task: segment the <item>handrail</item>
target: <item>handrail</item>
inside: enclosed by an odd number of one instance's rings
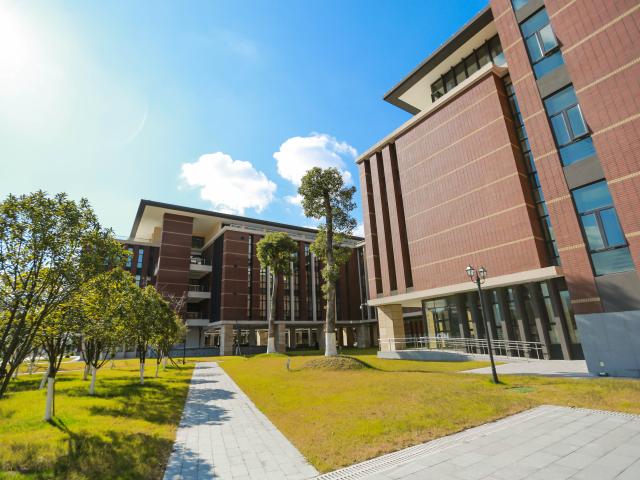
[[[209,291],[207,288],[207,287],[200,285],[189,285],[188,287],[188,291],[191,292],[201,292],[208,293]]]
[[[463,351],[466,353],[489,354],[487,339],[462,338],[451,338],[443,336],[423,336],[417,337],[391,338],[387,339],[390,350],[450,350]],[[493,354],[511,357],[525,357],[543,359],[545,350],[544,345],[540,342],[522,341],[495,339],[491,340]]]
[[[211,265],[211,262],[204,258],[196,256],[190,256],[190,264],[199,265]]]

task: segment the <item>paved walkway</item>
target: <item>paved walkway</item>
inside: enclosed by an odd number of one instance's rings
[[[298,451],[258,409],[223,370],[215,363],[197,363],[194,370],[188,396],[172,454],[164,476],[164,480],[200,480],[216,478],[223,479],[297,480],[315,477],[317,472]]]
[[[496,369],[498,374],[535,375],[547,376],[570,377],[590,377],[585,360],[520,360],[497,365]],[[465,371],[462,373],[491,374],[491,367],[484,367]]]
[[[568,479],[577,480],[640,480],[640,416],[627,414],[562,407],[542,406],[504,419],[390,454],[321,476],[319,480],[359,479],[376,480],[404,479],[409,480],[517,480],[521,479],[542,480]]]

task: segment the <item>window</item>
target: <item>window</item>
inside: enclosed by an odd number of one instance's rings
[[[527,4],[529,0],[512,0],[512,3],[514,10],[517,10],[521,8]]]
[[[543,8],[520,25],[521,29],[533,68],[536,79],[540,79],[553,70],[564,63],[557,40],[550,24],[546,9]]]
[[[548,97],[544,101],[545,106],[559,150],[563,165],[569,165],[596,153],[589,135],[588,129],[580,108],[574,87],[571,85]]]
[[[253,305],[252,299],[253,293],[253,235],[248,235],[247,260],[247,303],[246,307],[247,311],[247,319],[253,319],[252,313]]]
[[[533,196],[540,221],[550,262],[551,264],[556,265],[560,264],[554,233],[552,228],[542,190],[540,186],[538,175],[533,156],[531,152],[526,129],[524,125],[513,86],[508,74],[504,79],[505,88],[514,119],[514,123],[520,142],[520,146],[524,159]]]
[[[138,286],[140,286],[141,278],[142,277],[138,274],[139,275],[135,275],[135,284]]]
[[[137,269],[138,270],[142,269],[143,264],[144,250],[143,248],[139,248],[138,253],[137,259],[137,263],[136,267]]]
[[[192,236],[192,248],[196,248],[199,249],[203,247],[204,245],[204,237],[194,236]]]
[[[609,190],[605,180],[574,190],[572,194],[581,222],[583,231],[596,275],[601,275],[625,271],[633,270],[634,266],[624,235],[620,226]]]
[[[433,103],[445,94],[453,89],[485,65],[491,62],[498,66],[504,66],[506,63],[498,35],[496,35],[488,40],[478,49],[473,51],[473,53],[456,64],[431,85],[431,97]]]
[[[125,267],[127,269],[130,269],[132,266],[133,253],[134,249],[132,247],[128,247],[127,250],[129,252],[129,256],[128,254]]]

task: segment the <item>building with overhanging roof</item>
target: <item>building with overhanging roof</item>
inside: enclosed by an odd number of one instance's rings
[[[586,357],[592,373],[640,376],[640,283],[637,272],[640,265],[640,175],[638,155],[640,144],[640,10],[636,1],[491,0],[488,5],[387,93],[385,100],[411,113],[411,118],[358,157],[364,213],[369,304],[378,310],[381,349],[393,350],[410,338],[439,336],[484,339],[480,297],[464,271],[467,265],[483,266],[490,272],[484,288],[489,333],[502,353],[528,355],[531,350],[515,351],[518,345],[535,345],[545,358],[574,359]],[[407,310],[420,308],[423,314],[407,319]]]
[[[190,352],[201,350],[210,354],[212,349],[225,355],[234,353],[237,345],[244,352],[255,352],[266,346],[266,335],[270,282],[268,273],[261,268],[256,256],[256,244],[267,231],[284,231],[298,243],[298,250],[292,263],[292,274],[279,279],[276,302],[277,349],[322,347],[326,305],[321,290],[321,266],[308,247],[315,238],[316,230],[302,227],[146,200],[141,200],[129,238],[122,241],[133,254],[126,267],[135,277],[138,285],[153,284],[164,296],[185,299],[183,313],[188,330],[186,344]],[[377,341],[377,324],[366,305],[367,298],[362,238],[353,237],[347,241],[354,253],[343,270],[337,285],[337,314],[338,342],[344,346],[368,347]]]

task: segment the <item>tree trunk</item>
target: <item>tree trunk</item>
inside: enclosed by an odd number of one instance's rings
[[[336,344],[335,321],[335,282],[333,278],[334,261],[333,250],[333,214],[328,193],[324,194],[324,201],[326,216],[326,268],[329,273],[327,280],[327,301],[325,331],[325,356],[337,356]]]
[[[47,392],[45,412],[44,420],[47,421],[51,420],[55,414],[54,395],[55,397],[55,377],[48,377],[47,373]]]
[[[270,311],[268,322],[268,332],[267,353],[276,353],[275,330],[275,326],[274,321],[276,313],[277,280],[277,274],[274,272],[271,273],[272,279],[270,305],[269,307]]]
[[[162,363],[162,369],[165,370],[166,368],[167,360],[167,356],[165,356],[167,355],[163,356]]]
[[[97,370],[94,365],[93,367],[92,365],[91,372],[91,380],[89,390],[89,394],[94,396],[95,392],[95,387],[97,374]]]
[[[155,378],[157,378],[159,377],[160,359],[157,359],[155,373]]]
[[[140,364],[140,384],[144,384],[144,374],[145,364],[146,363],[142,362]]]
[[[44,374],[41,381],[39,388],[39,390],[42,390],[44,387],[50,372],[50,367],[47,367],[47,369]]]
[[[90,365],[89,364],[85,364],[84,370],[83,373],[83,379],[85,382],[88,378],[88,375],[90,367]]]

